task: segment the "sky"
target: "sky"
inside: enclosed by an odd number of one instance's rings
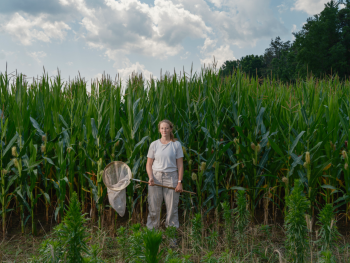
[[[89,82],[93,79],[100,78],[104,72],[114,78],[117,74],[125,82],[133,72],[142,73],[145,78],[160,78],[160,74],[184,71],[189,73],[192,67],[194,72],[199,72],[204,65],[212,65],[214,56],[218,68],[227,60],[234,60],[250,54],[262,55],[270,42],[278,36],[284,41],[293,40],[292,32],[300,31],[307,18],[323,11],[326,0],[172,0],[0,0],[0,72],[5,72],[7,62],[7,72],[17,71],[31,78],[41,76],[45,70],[50,76],[55,76],[59,70],[63,80],[67,81],[79,75]]]

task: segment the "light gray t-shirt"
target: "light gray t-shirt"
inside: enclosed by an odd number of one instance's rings
[[[178,170],[176,160],[182,157],[184,157],[181,144],[179,141],[173,142],[171,141],[167,144],[162,144],[159,139],[152,142],[149,148],[148,152],[147,157],[154,159],[152,167],[152,171],[172,172]]]

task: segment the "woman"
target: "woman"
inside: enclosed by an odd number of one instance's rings
[[[160,214],[163,197],[165,202],[167,211],[165,226],[173,226],[179,228],[178,211],[179,196],[183,189],[182,185],[183,175],[183,153],[181,143],[175,140],[172,132],[173,124],[168,120],[163,120],[158,123],[158,129],[161,134],[161,139],[152,142],[148,151],[146,168],[149,178],[148,195],[149,211],[147,221],[147,228],[151,229],[160,227]],[[159,184],[176,188],[175,191],[171,189],[155,186],[153,184]]]

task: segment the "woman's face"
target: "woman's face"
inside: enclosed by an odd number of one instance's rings
[[[169,124],[168,124],[164,122],[160,124],[160,132],[163,137],[165,137],[169,135],[170,135],[171,130]]]

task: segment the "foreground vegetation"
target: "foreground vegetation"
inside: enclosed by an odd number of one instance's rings
[[[223,79],[221,74],[212,69],[203,69],[200,73],[177,75],[164,74],[160,80],[145,82],[141,76],[134,76],[123,90],[120,80],[113,81],[107,76],[91,84],[91,93],[87,93],[85,80],[77,78],[68,83],[62,81],[59,75],[50,79],[45,73],[41,79],[29,84],[22,75],[0,74],[1,136],[1,213],[2,235],[4,239],[10,230],[17,228],[25,235],[26,226],[30,226],[32,236],[36,235],[41,224],[48,224],[52,221],[62,222],[65,207],[76,191],[84,213],[88,213],[92,225],[96,223],[100,231],[116,232],[123,220],[108,206],[105,187],[102,181],[102,172],[105,165],[114,160],[124,161],[131,167],[134,177],[147,181],[145,168],[149,143],[159,138],[157,123],[163,119],[170,119],[175,125],[174,133],[183,146],[185,171],[184,188],[198,192],[196,196],[182,194],[180,206],[183,224],[183,241],[195,224],[199,226],[202,237],[208,237],[206,246],[210,250],[212,234],[224,238],[225,228],[229,227],[231,233],[241,233],[241,237],[258,235],[246,233],[246,228],[255,229],[258,221],[265,226],[282,224],[280,218],[285,218],[284,231],[291,229],[291,237],[286,231],[287,243],[282,245],[288,250],[293,250],[293,244],[306,240],[304,236],[296,240],[293,228],[298,228],[309,236],[310,241],[316,236],[315,225],[324,208],[328,209],[324,220],[331,223],[332,230],[337,220],[349,220],[350,176],[348,150],[350,119],[349,81],[340,82],[336,76],[330,76],[324,79],[301,79],[293,85],[286,84],[267,78],[263,80],[248,77],[238,71],[230,77]],[[147,186],[132,182],[127,189],[127,217],[130,222],[138,222],[142,225],[147,214]],[[293,191],[296,187],[304,200],[301,207],[293,211]],[[191,255],[201,252],[203,244],[197,244],[193,241],[184,244],[184,250],[191,249]],[[225,222],[232,216],[235,222],[249,219],[250,224],[228,226]],[[305,249],[313,250],[312,242],[307,241],[299,254],[306,255]],[[247,248],[244,252],[249,254],[254,246],[253,238],[248,239]],[[299,217],[300,226],[289,226],[287,222],[294,222],[293,216]],[[279,250],[283,257],[294,258],[295,254]],[[322,251],[329,251],[329,245],[322,245]],[[244,198],[237,196],[238,191],[244,191]],[[238,205],[245,200],[248,207]],[[227,212],[240,207],[239,211]],[[232,244],[228,239],[222,243]]]
[[[212,222],[206,220],[196,213],[191,220],[182,223],[178,232],[175,227],[170,227],[165,230],[148,230],[139,223],[120,226],[117,230],[117,237],[112,237],[115,232],[97,228],[88,223],[89,219],[85,215],[80,213],[80,205],[75,192],[72,197],[63,222],[55,227],[53,232],[44,235],[41,244],[34,237],[26,236],[21,238],[25,240],[21,247],[11,248],[19,240],[1,242],[1,262],[29,262],[33,263],[46,262],[127,262],[150,263],[161,262],[186,263],[197,262],[297,262],[348,262],[349,250],[349,245],[343,237],[338,232],[331,204],[326,205],[318,217],[316,235],[312,233],[312,225],[305,213],[308,201],[303,193],[302,184],[297,181],[296,186],[287,200],[288,206],[288,214],[286,218],[284,229],[278,225],[250,224],[250,219],[245,192],[240,190],[237,194],[236,209],[230,209],[227,202],[222,203],[223,208],[222,219],[222,231],[216,232],[212,226]],[[178,246],[173,246],[175,238],[178,242]],[[22,250],[29,245],[26,252]]]

